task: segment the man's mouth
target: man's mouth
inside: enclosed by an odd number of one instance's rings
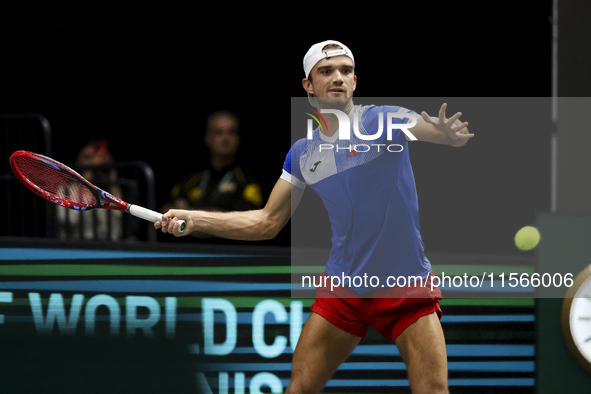
[[[345,92],[344,89],[340,88],[334,88],[329,90],[329,93],[343,93]]]

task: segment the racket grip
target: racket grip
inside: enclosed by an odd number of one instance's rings
[[[129,205],[128,209],[129,213],[133,215],[140,218],[154,223],[162,220],[162,214],[158,212],[147,209],[137,205]],[[186,227],[186,222],[183,220],[179,220],[180,225],[179,232],[182,233]]]

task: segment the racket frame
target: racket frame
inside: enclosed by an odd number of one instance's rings
[[[120,199],[92,184],[77,172],[68,166],[44,155],[22,150],[14,152],[10,158],[10,165],[13,172],[18,179],[30,190],[46,200],[66,208],[82,211],[99,208],[128,212],[132,215],[148,221],[154,222],[162,220],[162,214],[137,205],[128,203]],[[23,157],[33,160],[38,160],[60,171],[65,171],[76,177],[80,184],[88,189],[94,196],[99,204],[94,205],[77,203],[69,200],[61,198],[54,194],[43,189],[32,182],[22,173],[16,164],[16,158]],[[186,225],[185,221],[181,221],[180,233],[184,231]]]
[[[55,160],[43,155],[27,151],[20,150],[13,153],[10,158],[10,164],[14,174],[27,188],[45,199],[60,206],[82,211],[97,208],[110,209],[122,211],[127,211],[130,204],[114,196],[91,183],[77,172],[68,166]],[[43,189],[28,179],[20,170],[16,164],[16,157],[22,157],[33,160],[38,160],[60,171],[65,171],[76,177],[78,182],[89,190],[94,196],[99,204],[96,205],[84,204],[61,198],[54,194]]]

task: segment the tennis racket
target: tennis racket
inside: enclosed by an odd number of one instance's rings
[[[31,152],[21,150],[13,153],[10,158],[10,165],[16,177],[29,189],[43,198],[55,204],[80,211],[95,209],[108,209],[128,212],[132,215],[151,222],[162,221],[162,214],[145,208],[138,205],[130,204],[95,186],[71,168],[57,161],[45,156]],[[180,220],[179,232],[183,232],[186,227],[185,221]]]

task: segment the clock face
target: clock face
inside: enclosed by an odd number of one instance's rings
[[[574,296],[572,302],[570,309],[569,320],[570,331],[574,344],[581,355],[591,365],[591,275],[585,279],[585,280],[579,287]]]

